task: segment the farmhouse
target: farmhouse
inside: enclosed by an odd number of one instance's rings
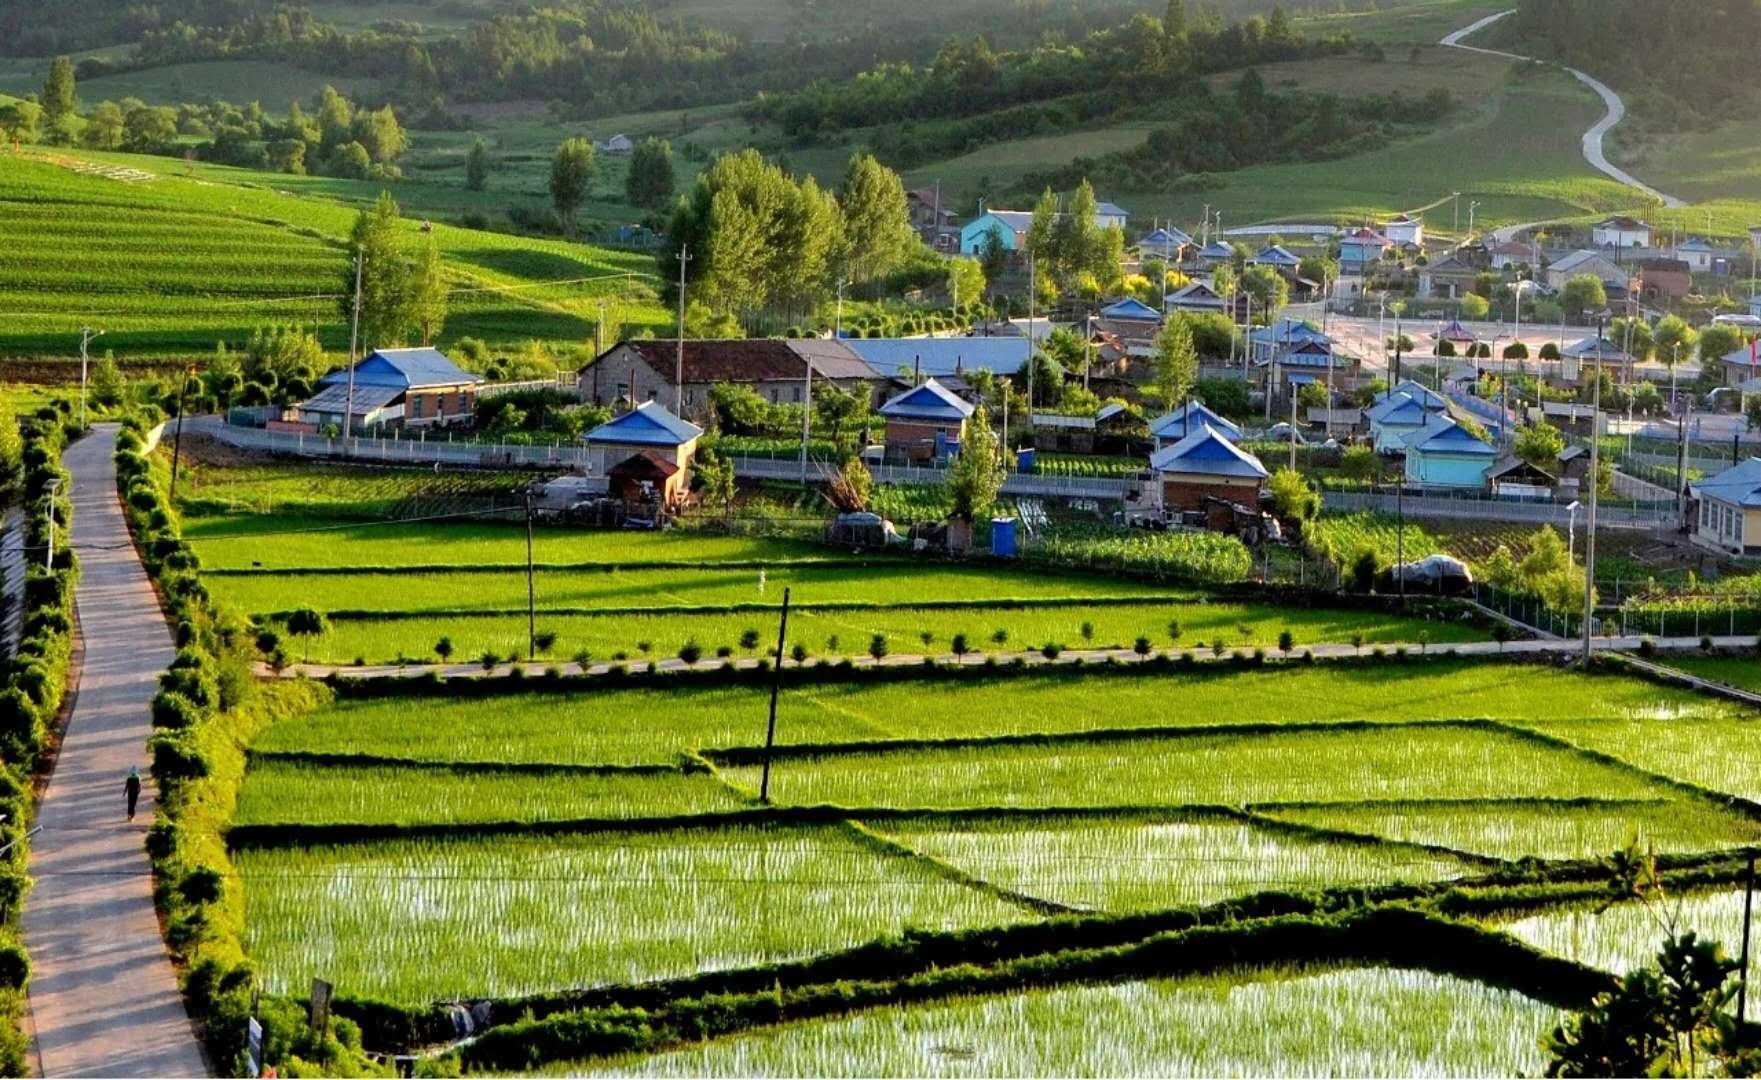
[[[1030,349],[1029,343],[1021,337],[955,337],[951,338],[856,338],[844,340],[841,344],[863,361],[881,377],[913,385],[924,376],[940,379],[946,384],[981,370],[988,370],[999,376],[1015,376],[1025,367]]]
[[[1383,233],[1391,242],[1404,248],[1422,248],[1424,243],[1424,227],[1422,219],[1407,215],[1402,215],[1385,223],[1383,227]]]
[[[1217,414],[1200,402],[1191,399],[1170,413],[1151,421],[1149,431],[1157,450],[1179,442],[1204,427],[1208,427],[1220,436],[1237,443],[1244,435],[1240,427]]]
[[[1609,289],[1619,290],[1623,295],[1628,286],[1630,275],[1625,267],[1601,252],[1589,250],[1579,250],[1571,253],[1551,263],[1545,273],[1545,281],[1548,288],[1556,293],[1562,291],[1571,278],[1585,274],[1596,276]]]
[[[1714,249],[1706,240],[1699,238],[1691,238],[1676,248],[1674,254],[1676,258],[1687,263],[1691,271],[1700,273],[1709,272],[1713,269]]]
[[[587,470],[590,476],[605,476],[610,492],[628,502],[648,502],[650,492],[671,506],[688,490],[689,471],[703,429],[676,416],[658,402],[648,401],[583,435],[587,453]]]
[[[1418,271],[1418,290],[1420,296],[1448,299],[1457,299],[1471,291],[1480,270],[1457,255],[1450,255],[1436,262],[1420,267]]]
[[[1197,252],[1197,259],[1200,265],[1207,270],[1232,263],[1236,254],[1233,246],[1220,238],[1210,242]]]
[[[1512,241],[1506,241],[1492,246],[1488,251],[1491,269],[1501,271],[1510,270],[1522,265],[1531,265],[1537,261],[1534,250],[1530,245]]]
[[[1142,434],[1142,421],[1118,401],[1104,405],[1091,416],[1036,412],[1031,416],[1032,442],[1035,449],[1086,454],[1124,454],[1130,451],[1134,433]]]
[[[1592,243],[1598,247],[1650,247],[1652,240],[1652,231],[1649,226],[1633,218],[1625,216],[1615,216],[1596,224],[1592,230]]]
[[[964,441],[967,421],[975,410],[974,406],[959,397],[932,377],[921,385],[905,391],[884,404],[879,411],[885,420],[885,453],[888,460],[912,462],[941,461],[957,454]]]
[[[1691,513],[1693,541],[1703,546],[1738,556],[1761,556],[1761,459],[1751,458],[1689,488],[1696,505]]]
[[[419,347],[375,350],[354,366],[351,397],[349,369],[331,372],[319,380],[320,391],[297,407],[297,422],[314,430],[333,424],[355,430],[394,427],[421,428],[466,423],[473,418],[478,387],[485,380],[458,367],[435,348]]]
[[[1161,329],[1164,313],[1134,298],[1126,298],[1102,308],[1097,317],[1097,330],[1115,335],[1128,344],[1136,342],[1145,343],[1153,341]]]
[[[1723,370],[1722,385],[1735,386],[1761,375],[1761,346],[1752,341],[1749,345],[1725,355],[1720,359]]]
[[[1283,246],[1274,244],[1262,248],[1247,260],[1247,265],[1260,266],[1268,266],[1287,274],[1294,274],[1300,265],[1300,259]]]
[[[1401,390],[1387,393],[1374,405],[1365,412],[1375,449],[1383,454],[1405,454],[1406,440],[1429,425],[1432,419],[1447,412],[1446,406],[1435,406],[1430,399],[1437,397],[1427,390],[1422,391],[1423,396]]]
[[[1220,432],[1203,424],[1180,441],[1162,448],[1150,457],[1150,468],[1157,476],[1156,493],[1165,512],[1207,511],[1212,499],[1257,508],[1261,488],[1269,473],[1256,457],[1240,449]]]
[[[840,341],[816,339],[781,340],[769,339],[686,340],[681,366],[677,341],[652,339],[621,341],[580,369],[575,380],[583,402],[629,408],[647,401],[675,402],[675,380],[682,366],[683,380],[682,409],[686,418],[705,422],[711,413],[710,392],[715,385],[727,383],[749,387],[771,404],[800,404],[805,397],[809,364],[816,379],[874,400],[885,379]]]
[[[1550,498],[1559,480],[1556,476],[1520,458],[1507,457],[1498,460],[1488,472],[1486,477],[1495,496],[1503,498],[1530,499]]]
[[[1140,258],[1156,258],[1174,264],[1182,261],[1186,253],[1194,244],[1193,239],[1181,230],[1170,225],[1157,228],[1140,239],[1137,245]]]
[[[1224,313],[1228,302],[1211,284],[1203,281],[1193,281],[1164,297],[1164,310],[1169,313],[1186,312],[1195,314]]]
[[[1591,336],[1565,346],[1560,352],[1562,361],[1561,374],[1565,382],[1580,382],[1582,369],[1585,365],[1597,370],[1610,366],[1630,368],[1633,361],[1631,356],[1606,337]]]
[[[937,250],[946,252],[957,249],[960,244],[960,232],[955,225],[957,215],[941,198],[939,188],[913,188],[906,192],[908,217],[913,228],[923,240]]]
[[[960,253],[974,256],[982,251],[986,242],[986,236],[994,234],[1004,250],[1013,252],[1025,250],[1027,231],[1032,223],[1033,214],[1028,211],[990,210],[984,212],[960,228]]]
[[[1670,258],[1650,258],[1639,261],[1637,282],[1642,300],[1654,303],[1668,303],[1683,300],[1692,290],[1692,280],[1690,267],[1686,261]]]
[[[1367,228],[1363,228],[1349,234],[1340,241],[1339,265],[1341,273],[1363,275],[1380,262],[1385,254],[1395,247],[1389,238]]]
[[[1464,488],[1478,489],[1484,487],[1486,474],[1497,457],[1496,449],[1478,438],[1452,419],[1445,416],[1432,416],[1421,429],[1407,436],[1405,443],[1405,476],[1407,482],[1427,487]]]

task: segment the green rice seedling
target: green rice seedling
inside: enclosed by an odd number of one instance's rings
[[[991,806],[1234,805],[1272,802],[1505,797],[1659,797],[1665,789],[1618,767],[1597,763],[1565,750],[1549,751],[1517,737],[1476,729],[1416,725],[1375,730],[1301,730],[1288,733],[1121,739],[783,758],[772,767],[771,797],[790,804],[943,808],[975,808]],[[730,778],[756,791],[756,768],[725,769]]]
[[[1512,992],[1432,973],[1393,968],[1227,975],[1058,989],[881,1009],[843,1018],[785,1026],[613,1066],[617,1074],[665,1077],[744,1075],[855,1077],[984,1076],[1369,1077],[1531,1075],[1543,1067],[1542,1037],[1561,1018],[1557,1010]]]
[[[785,689],[779,698],[778,745],[912,738],[956,738],[1176,725],[1484,717],[1515,721],[1573,715],[1620,717],[1636,712],[1720,719],[1741,712],[1736,704],[1630,678],[1533,667],[1438,660],[1408,668],[1358,668],[1315,665],[1246,672],[1190,671],[1130,677],[1044,672],[1005,677],[867,684],[827,684]],[[345,700],[274,725],[259,736],[255,749],[375,755],[416,759],[594,764],[670,764],[685,749],[762,745],[770,695],[760,686],[653,691],[642,689],[525,694],[488,700],[430,698],[415,708],[399,699]]]
[[[1694,931],[1703,939],[1720,943],[1730,957],[1737,957],[1742,931],[1744,892],[1739,889],[1665,898],[1650,912],[1639,901],[1615,904],[1599,911],[1593,908],[1575,908],[1546,912],[1514,921],[1500,928],[1542,950],[1621,976],[1653,961],[1667,934],[1660,917],[1679,917],[1680,931]],[[1752,986],[1761,976],[1761,953],[1753,953],[1748,974]]]
[[[537,774],[463,769],[328,766],[259,757],[245,777],[234,818],[238,824],[448,824],[667,816],[736,808],[742,801],[708,776],[672,773],[638,774],[558,772]]]
[[[1462,875],[1466,867],[1458,860],[1401,847],[1329,842],[1281,832],[1229,818],[1174,819],[1045,817],[1027,820],[972,818],[920,818],[872,823],[874,828],[921,852],[940,859],[994,885],[1068,906],[1111,911],[1152,910],[1185,905],[1203,905],[1261,891],[1293,891],[1405,881],[1426,881]]]
[[[1620,719],[1549,719],[1541,716],[1526,725],[1585,748],[1610,754],[1639,768],[1722,793],[1750,799],[1761,799],[1761,720],[1736,718],[1698,719],[1682,715],[1672,703],[1660,700],[1649,707],[1638,707]]]
[[[297,993],[319,974],[347,993],[407,1003],[516,994],[641,980],[790,959],[849,946],[910,927],[943,928],[998,924],[1024,918],[1026,914],[984,893],[952,882],[914,857],[887,853],[840,826],[792,828],[737,828],[560,836],[379,842],[335,848],[246,849],[236,856],[245,894],[246,948],[270,992]]]
[[[1661,801],[1633,802],[1598,801],[1584,804],[1503,801],[1442,804],[1407,803],[1287,808],[1266,812],[1268,816],[1305,825],[1376,835],[1387,839],[1438,846],[1501,859],[1587,859],[1607,855],[1634,834],[1661,853],[1700,852],[1761,843],[1761,825],[1707,802],[1686,797]]]

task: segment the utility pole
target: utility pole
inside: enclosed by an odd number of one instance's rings
[[[773,669],[772,689],[761,777],[760,802],[769,805],[768,792],[776,726],[777,706],[790,600],[790,588],[785,586],[779,628],[779,633]]]
[[[533,540],[533,501],[531,492],[529,488],[525,494],[526,540],[528,599],[528,660],[535,660],[535,598]]]
[[[800,481],[804,486],[807,482],[812,406],[812,383],[813,365],[811,357],[804,357],[805,368],[802,437],[802,444],[800,456]]]
[[[1404,498],[1405,478],[1403,462],[1401,475],[1397,479],[1397,558],[1396,563],[1398,597],[1404,602],[1406,590],[1404,567]]]
[[[1029,316],[1026,336],[1027,350],[1027,378],[1026,382],[1028,422],[1031,432],[1033,402],[1035,345],[1033,336],[1036,314],[1036,300],[1037,284],[1034,254],[1030,249],[1028,255],[1028,264],[1030,275],[1029,304]]]
[[[45,486],[45,492],[49,503],[47,516],[48,522],[47,542],[45,554],[45,570],[53,574],[53,556],[55,544],[54,536],[55,524],[55,513],[54,499],[61,483],[60,477],[53,477],[48,480]]]
[[[1457,250],[1461,245],[1461,240],[1459,226],[1459,219],[1460,201],[1461,191],[1454,191],[1452,195],[1454,206],[1454,221],[1452,229],[1455,235]]]
[[[174,450],[169,490],[169,498],[174,504],[179,471],[181,444],[181,432],[184,420],[186,395],[188,382],[194,375],[194,368],[188,368],[180,380],[177,423],[174,434]]]
[[[595,356],[600,356],[604,352],[603,339],[603,329],[605,321],[605,301],[602,296],[598,301],[598,319],[595,326]]]
[[[342,412],[342,428],[344,452],[347,456],[353,425],[354,394],[360,319],[362,304],[363,266],[364,258],[358,247],[355,262],[355,285],[352,303],[352,312],[348,378],[346,386],[346,396]],[[182,409],[180,405],[180,430]]]
[[[1295,472],[1297,461],[1297,406],[1296,395],[1292,394],[1290,400],[1289,466],[1291,470]]]
[[[88,354],[90,341],[96,337],[101,335],[103,331],[94,331],[89,328],[82,328],[81,335],[81,386],[80,409],[80,427],[85,428],[87,421],[87,412]]]
[[[1586,533],[1586,561],[1583,626],[1583,660],[1586,670],[1590,665],[1593,610],[1595,545],[1599,482],[1600,410],[1600,388],[1603,358],[1603,330],[1608,313],[1605,309],[1597,314],[1597,362],[1592,399],[1591,432],[1591,458],[1589,470],[1589,499]]]
[[[682,403],[683,385],[683,360],[684,356],[686,273],[687,264],[694,258],[689,253],[688,244],[682,244],[678,256],[679,270],[677,325],[677,339],[675,373],[675,415],[682,419],[684,415]]]
[[[1743,922],[1739,964],[1740,980],[1738,994],[1737,1011],[1739,1026],[1746,1020],[1747,975],[1750,951],[1752,907],[1754,888],[1756,855],[1751,851],[1748,856],[1745,882]]]

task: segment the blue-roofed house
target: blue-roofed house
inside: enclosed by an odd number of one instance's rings
[[[1155,493],[1164,512],[1205,511],[1211,509],[1210,499],[1257,509],[1260,491],[1269,473],[1257,458],[1242,450],[1217,430],[1201,424],[1181,440],[1158,450],[1150,456],[1150,468],[1157,476]]]
[[[1095,213],[1094,224],[1101,229],[1116,228],[1123,230],[1127,227],[1130,215],[1127,210],[1111,202],[1102,201],[1097,204]]]
[[[1675,250],[1675,257],[1687,263],[1691,272],[1710,272],[1713,268],[1714,256],[1715,252],[1711,244],[1701,238],[1696,237],[1678,245]]]
[[[1173,226],[1166,226],[1157,228],[1140,239],[1137,245],[1140,258],[1155,258],[1172,263],[1180,262],[1188,249],[1193,246],[1193,239],[1183,231]]]
[[[1368,228],[1361,228],[1340,239],[1340,273],[1362,275],[1367,273],[1381,262],[1384,254],[1395,246],[1388,238]]]
[[[1365,419],[1368,423],[1374,447],[1381,454],[1405,454],[1406,440],[1429,424],[1432,419],[1447,410],[1429,411],[1421,401],[1404,392],[1389,394],[1365,411]]]
[[[469,423],[474,417],[478,388],[486,380],[457,366],[438,350],[430,347],[376,349],[353,366],[353,378],[347,368],[328,373],[319,380],[319,392],[299,406],[300,422],[320,427],[334,423],[342,426],[346,415],[353,428],[392,426],[415,427],[449,426],[456,423]]]
[[[1379,404],[1397,395],[1404,394],[1416,401],[1426,410],[1435,413],[1448,412],[1449,400],[1430,388],[1415,380],[1407,379],[1375,395],[1375,402]]]
[[[1433,415],[1422,428],[1407,436],[1405,447],[1405,476],[1408,483],[1427,487],[1469,489],[1485,487],[1487,472],[1497,460],[1497,450],[1448,417]]]
[[[1151,343],[1160,332],[1164,317],[1161,311],[1133,297],[1128,297],[1104,306],[1097,314],[1096,329],[1102,333],[1115,335],[1127,343]]]
[[[1231,244],[1219,238],[1211,241],[1201,248],[1197,255],[1198,260],[1205,269],[1213,269],[1218,266],[1232,263],[1235,256],[1235,249]]]
[[[678,417],[657,401],[647,401],[584,434],[588,475],[607,477],[612,491],[630,499],[639,493],[644,483],[663,495],[668,503],[674,502],[688,488],[689,472],[703,429]]]
[[[1693,540],[1700,545],[1725,553],[1742,556],[1761,556],[1761,459],[1750,458],[1712,477],[1690,486],[1690,493],[1696,505],[1691,515]]]
[[[972,336],[939,338],[853,338],[844,340],[843,344],[881,375],[913,381],[919,375],[944,380],[958,379],[984,368],[999,376],[1015,376],[1025,367],[1031,346],[1026,337]]]
[[[885,452],[887,459],[906,462],[943,460],[958,453],[965,438],[967,422],[976,409],[932,377],[922,384],[902,392],[884,404],[879,411],[885,421]]]
[[[1196,314],[1224,314],[1229,303],[1210,283],[1203,281],[1192,281],[1164,297],[1164,310],[1170,313],[1181,312]]]
[[[1247,261],[1249,265],[1267,265],[1284,272],[1295,273],[1299,267],[1302,260],[1281,245],[1272,244],[1264,247],[1250,257]]]
[[[1233,442],[1239,442],[1243,433],[1240,427],[1216,413],[1201,402],[1189,400],[1171,412],[1151,421],[1148,429],[1156,450],[1179,442],[1202,427],[1208,426],[1219,435]]]
[[[960,228],[960,250],[962,254],[977,255],[984,249],[986,235],[994,233],[1005,250],[1013,252],[1025,250],[1027,232],[1032,223],[1033,214],[1029,211],[987,210]]]

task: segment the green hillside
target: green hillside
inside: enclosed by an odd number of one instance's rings
[[[182,166],[162,158],[49,152],[0,155],[0,219],[7,223],[8,243],[0,248],[0,353],[11,355],[67,353],[81,325],[104,329],[106,348],[161,352],[207,351],[219,340],[237,344],[265,322],[314,324],[329,348],[347,346],[337,298],[346,281],[345,238],[356,211],[332,200],[224,181],[227,173],[261,184],[263,176],[208,167],[197,177],[179,176]],[[609,299],[606,315],[630,331],[669,323],[651,288],[652,259],[642,255],[435,224],[433,230],[455,289],[443,341],[469,335],[507,346],[534,339],[575,343],[590,340],[602,297]]]

